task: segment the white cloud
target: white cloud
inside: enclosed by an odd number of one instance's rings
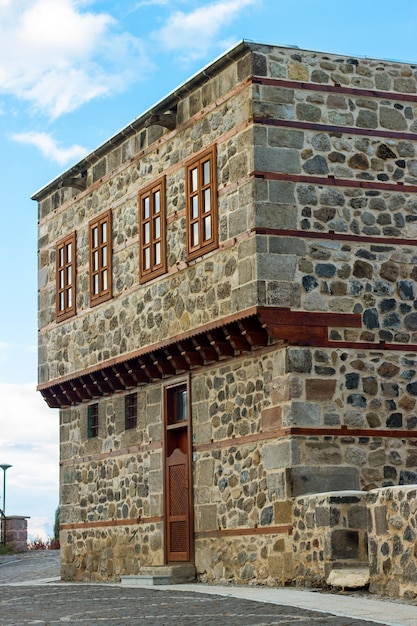
[[[11,136],[12,140],[23,144],[32,145],[38,148],[45,157],[49,160],[57,163],[60,165],[64,165],[69,162],[76,161],[80,159],[87,154],[87,150],[85,147],[75,144],[67,148],[60,147],[54,139],[48,133],[31,131],[24,133],[18,133]]]
[[[83,3],[76,0],[16,0],[12,2],[0,2],[0,91],[26,101],[54,118],[71,111],[94,98],[114,93],[142,76],[149,66],[143,45],[139,39],[126,32],[117,32],[117,22],[108,14],[82,11]]]
[[[163,28],[153,34],[154,38],[165,48],[178,53],[183,60],[191,61],[205,56],[213,45],[218,43],[217,39],[219,33],[224,26],[236,19],[244,8],[257,4],[259,0],[222,0],[206,4],[189,13],[177,11],[172,14]]]

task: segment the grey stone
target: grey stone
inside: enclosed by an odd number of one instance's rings
[[[256,170],[268,172],[275,172],[291,174],[299,174],[301,169],[300,162],[300,158],[298,150],[286,148],[277,148],[256,146],[254,150],[254,166]]]
[[[290,477],[292,496],[296,497],[308,494],[317,493],[323,493],[331,491],[359,490],[359,473],[357,468],[337,465],[319,466],[313,466],[305,466],[293,467],[290,471]]]
[[[320,175],[324,175],[328,173],[328,166],[325,158],[321,155],[317,155],[304,163],[303,167],[304,171],[311,175],[315,174]]]
[[[291,409],[291,423],[295,425],[303,426],[314,425],[318,425],[320,422],[320,413],[321,415],[320,406],[318,403],[308,402],[303,402],[293,401]]]
[[[407,130],[407,123],[402,113],[396,109],[382,106],[380,109],[380,123],[382,127],[392,130]]]
[[[288,348],[286,355],[286,371],[289,373],[307,373],[311,372],[312,366],[312,358],[311,351],[307,348],[298,348]]]

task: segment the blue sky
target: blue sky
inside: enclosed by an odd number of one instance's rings
[[[0,0],[0,127],[1,169],[0,291],[2,298],[0,314],[0,462],[14,465],[7,472],[6,513],[29,516],[30,535],[51,534],[55,508],[58,504],[58,414],[47,407],[36,391],[37,293],[37,205],[29,199],[33,193],[117,132],[205,65],[242,39],[285,45],[352,56],[363,56],[417,62],[417,3],[413,0],[353,0],[337,3],[333,0],[120,0],[116,1],[72,0]],[[0,474],[0,508],[3,505]]]

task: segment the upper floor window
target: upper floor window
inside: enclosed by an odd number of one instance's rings
[[[137,424],[137,393],[132,393],[125,396],[125,430],[136,428]]]
[[[97,304],[110,298],[111,296],[111,280],[112,276],[111,257],[112,234],[111,233],[111,213],[109,211],[90,222],[90,290],[90,299],[91,305]]]
[[[56,314],[57,320],[62,320],[75,314],[76,310],[76,296],[75,292],[76,266],[75,262],[76,250],[76,234],[74,232],[56,245],[56,278],[57,282],[56,297]]]
[[[140,282],[144,282],[165,272],[166,270],[166,259],[165,232],[166,216],[165,193],[165,177],[143,190],[139,193],[139,235],[140,257]]]
[[[214,147],[187,164],[186,169],[187,220],[187,257],[192,259],[217,247],[217,233],[218,229],[217,220],[216,152]]]
[[[89,405],[87,411],[87,438],[93,438],[98,436],[98,432],[99,420],[98,403],[94,403],[96,404]]]

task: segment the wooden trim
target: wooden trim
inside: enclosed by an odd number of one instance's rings
[[[139,237],[139,282],[142,284],[166,272],[167,268],[166,251],[166,178],[165,175],[138,192],[138,199]],[[159,216],[155,212],[155,195],[159,192]],[[147,199],[149,204],[148,208],[149,212],[148,218],[143,215],[143,206]],[[160,247],[160,260],[157,262],[155,249],[158,244]],[[160,231],[158,236],[156,232],[155,220],[159,218],[159,225]],[[146,268],[145,256],[148,252],[149,258],[149,267]],[[148,236],[145,236],[144,229],[149,229]]]
[[[186,229],[187,253],[187,260],[192,260],[218,247],[218,218],[217,195],[217,172],[216,143],[211,148],[195,155],[185,163],[186,203],[187,210]],[[206,184],[203,178],[204,166],[208,162],[210,179]],[[210,209],[205,211],[205,192],[210,194]],[[209,219],[210,229],[210,237],[205,236],[205,221]],[[194,186],[192,178],[192,172],[197,172],[197,179]],[[194,241],[196,235],[197,243]]]
[[[76,231],[57,242],[55,247],[56,263],[56,321],[59,322],[69,318],[76,314],[76,280],[77,274],[76,251]],[[68,246],[71,246],[71,261],[68,261]],[[64,299],[63,308],[61,308],[60,303],[61,297]],[[68,271],[71,275],[71,281],[68,280]],[[71,297],[71,304],[68,303]],[[61,275],[63,280],[61,285]]]
[[[293,531],[293,525],[283,525],[281,526],[264,527],[244,528],[222,529],[195,532],[195,538],[197,539],[212,538],[249,536],[254,535],[259,536],[259,535],[284,534],[292,535]]]
[[[314,231],[291,230],[271,228],[255,227],[252,230],[256,235],[279,236],[309,239],[319,239],[337,241],[345,241],[361,243],[367,243],[384,246],[388,244],[393,245],[404,245],[417,246],[417,240],[413,239],[409,239],[388,237],[377,237],[356,235],[341,233],[337,233],[330,231],[326,233],[322,232]]]
[[[253,119],[254,124],[260,124],[266,126],[274,126],[291,128],[303,130],[311,130],[320,132],[350,134],[364,136],[369,136],[374,138],[399,139],[403,140],[406,139],[413,141],[417,140],[417,134],[415,133],[392,131],[380,129],[368,129],[357,127],[333,125],[329,124],[292,120],[269,118],[264,118],[256,115]]]
[[[90,305],[93,306],[108,300],[112,297],[112,226],[111,211],[110,209],[92,219],[89,223],[89,270],[90,292]],[[106,242],[102,241],[101,228],[106,224]],[[94,232],[97,228],[97,246],[93,243]],[[103,254],[107,259],[103,260]],[[98,288],[95,294],[95,286]],[[97,284],[94,283],[97,279]]]
[[[374,181],[365,181],[354,179],[338,179],[333,176],[324,177],[318,176],[289,174],[260,171],[255,171],[251,174],[256,178],[268,180],[275,180],[299,183],[305,183],[317,185],[351,188],[376,189],[386,191],[394,191],[403,193],[407,192],[412,193],[417,193],[417,185],[408,185],[401,183],[386,183]],[[417,140],[416,134],[415,140]]]
[[[92,461],[96,461],[105,459],[118,457],[126,455],[153,451],[162,449],[163,445],[162,441],[161,441],[151,443],[142,445],[132,446],[122,449],[88,455],[81,457],[77,457],[70,459],[61,460],[59,464],[62,467],[88,463]]]
[[[356,95],[360,97],[375,98],[389,100],[394,100],[417,103],[417,93],[414,94],[382,91],[365,89],[350,87],[345,87],[337,84],[331,85],[320,83],[315,83],[299,81],[293,81],[282,79],[253,76],[253,84],[258,84],[268,86],[272,86],[313,91],[351,95]]]
[[[201,452],[220,449],[263,441],[282,439],[284,437],[325,437],[332,436],[337,438],[342,437],[359,437],[396,439],[401,439],[410,440],[417,439],[417,431],[410,431],[395,429],[352,429],[343,425],[337,428],[325,427],[310,428],[300,427],[293,427],[281,428],[269,431],[262,431],[255,434],[213,441],[207,443],[197,444],[193,445],[193,450],[198,453]]]
[[[164,520],[162,516],[153,516],[155,517],[144,518],[140,517],[136,518],[120,519],[88,521],[73,523],[64,523],[60,524],[60,530],[66,531],[71,530],[82,530],[92,528],[116,527],[127,526],[160,523]]]

